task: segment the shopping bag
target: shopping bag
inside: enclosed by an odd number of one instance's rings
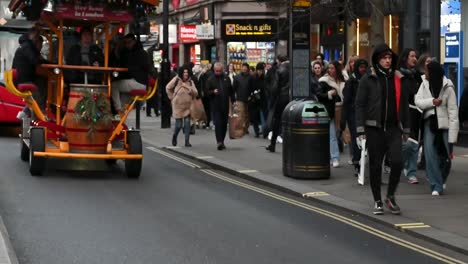
[[[195,123],[206,122],[207,118],[205,110],[201,99],[194,99],[192,102],[190,109],[192,119]]]
[[[238,139],[242,138],[245,134],[246,130],[245,128],[246,124],[245,119],[245,114],[246,108],[244,103],[240,102],[235,102],[232,106],[232,108],[230,112],[231,113],[229,117],[229,135],[230,139]]]
[[[360,169],[358,177],[358,184],[360,185],[364,185],[364,180],[366,163],[367,151],[366,143],[366,139],[362,139],[362,140],[358,138],[359,143],[360,141],[361,153],[361,158],[359,162],[360,166]]]
[[[349,128],[347,125],[344,131],[342,131],[341,138],[344,144],[348,144],[347,145],[351,143],[351,134],[349,130]]]

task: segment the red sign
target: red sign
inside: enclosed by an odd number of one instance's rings
[[[180,0],[172,0],[172,5],[173,9],[178,9],[180,6]]]
[[[54,12],[44,12],[44,15],[52,18],[57,17],[64,19],[82,20],[103,21],[129,22],[133,20],[132,16],[128,11],[124,10],[116,10],[110,9],[103,5],[82,5],[74,4],[76,5],[66,4],[57,4],[55,8]]]
[[[196,25],[180,25],[179,32],[179,38],[182,43],[185,43],[198,42],[198,38],[196,36]]]
[[[191,5],[195,4],[199,2],[199,0],[186,0],[185,2],[187,6],[190,5]]]

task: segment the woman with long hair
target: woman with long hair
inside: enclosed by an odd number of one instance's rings
[[[335,109],[336,105],[341,105],[343,100],[343,91],[345,84],[345,79],[342,72],[342,67],[340,63],[336,61],[333,61],[328,64],[327,68],[327,72],[324,76],[319,79],[319,86],[316,92],[318,98],[325,106],[329,115],[330,121],[330,161],[333,167],[335,168],[339,167],[340,153],[338,145],[338,140],[336,134],[335,113]]]
[[[416,105],[423,110],[424,126],[424,150],[426,161],[426,173],[430,183],[432,195],[436,196],[440,195],[444,191],[446,182],[451,166],[450,154],[452,150],[453,143],[457,141],[459,126],[457,101],[453,83],[444,76],[444,71],[441,65],[436,62],[432,62],[427,65],[427,73],[416,95],[415,100]]]
[[[175,146],[177,145],[177,137],[179,133],[182,128],[185,135],[185,147],[190,147],[192,146],[189,141],[190,135],[190,130],[191,126],[190,124],[191,118],[190,113],[191,115],[190,108],[193,100],[198,94],[197,89],[191,77],[192,72],[190,68],[186,64],[178,69],[178,75],[176,76],[167,84],[166,89],[169,99],[171,100],[173,116],[176,120],[174,133],[172,139],[172,145]]]

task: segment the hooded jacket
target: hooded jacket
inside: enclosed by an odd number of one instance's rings
[[[437,98],[442,100],[442,104],[436,107],[433,103],[434,96],[433,98],[430,88],[429,81],[425,78],[423,78],[423,82],[420,87],[415,97],[415,104],[424,111],[424,119],[426,119],[437,112],[438,129],[448,130],[448,142],[453,143],[457,142],[459,127],[458,110],[454,88],[454,86],[452,82],[444,76],[443,82],[443,86]]]
[[[356,109],[356,125],[358,134],[364,134],[366,126],[381,128],[385,130],[389,124],[388,119],[390,117],[389,112],[395,111],[396,124],[400,129],[402,133],[410,134],[409,118],[408,91],[405,89],[401,89],[401,73],[397,72],[394,75],[397,61],[397,55],[385,44],[381,44],[376,47],[372,56],[372,66],[367,73],[361,79],[356,97],[355,107]],[[386,75],[377,73],[379,65],[379,55],[385,52],[389,52],[392,56],[392,64],[391,68]],[[394,95],[389,93],[389,91],[394,91]],[[395,89],[389,89],[390,85]]]
[[[16,69],[18,74],[18,78],[16,81],[17,84],[24,83],[31,83],[35,82],[36,78],[36,67],[41,63],[40,55],[40,51],[38,51],[33,41],[28,38],[27,33],[19,38],[19,42],[21,45],[15,52],[12,64],[12,68]]]
[[[364,59],[356,59],[354,66],[354,70],[349,79],[346,83],[343,92],[344,99],[343,100],[343,107],[342,112],[344,116],[343,117],[340,122],[340,126],[341,130],[344,130],[346,126],[346,122],[351,118],[355,116],[355,102],[360,80],[361,80],[362,76],[359,71],[359,66],[364,65],[368,68],[368,62]]]

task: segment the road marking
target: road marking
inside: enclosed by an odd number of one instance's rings
[[[166,146],[163,148],[172,149],[180,149],[180,147],[178,146]]]
[[[199,159],[211,159],[215,157],[212,156],[200,156],[195,158]]]
[[[259,171],[256,170],[239,170],[236,172],[243,173],[254,173]]]
[[[466,264],[466,263],[443,254],[405,240],[392,235],[357,221],[327,210],[301,202],[286,197],[248,184],[222,175],[210,169],[201,169],[201,167],[195,164],[153,147],[146,147],[150,150],[175,160],[194,168],[198,168],[206,174],[224,181],[264,195],[277,200],[323,215],[354,227],[368,233],[393,243],[433,258],[445,263],[454,264]]]
[[[329,194],[325,192],[310,192],[306,193],[302,194],[302,195],[304,198],[311,197],[327,196],[329,196]]]
[[[428,228],[432,226],[428,225],[427,225],[423,223],[405,223],[401,224],[395,224],[394,226],[398,229],[402,230],[409,229],[424,228]]]
[[[190,167],[200,169],[201,167],[201,166],[178,157],[163,151],[158,149],[154,147],[148,147],[146,148],[154,152],[162,155],[180,162]]]
[[[461,261],[416,244],[405,240],[384,232],[377,229],[354,220],[329,211],[294,200],[274,193],[227,177],[219,174],[211,170],[205,169],[200,170],[209,175],[233,184],[256,192],[275,199],[306,209],[331,218],[354,227],[361,230],[386,240],[401,246],[428,256],[446,263],[455,264],[461,264],[466,263]]]

